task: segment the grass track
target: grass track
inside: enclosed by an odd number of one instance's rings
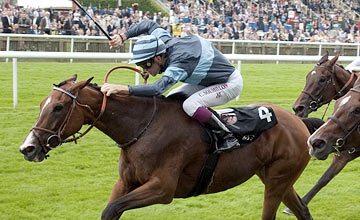
[[[70,219],[83,220],[100,219],[101,212],[106,205],[111,189],[117,178],[117,163],[120,151],[109,138],[97,130],[93,130],[77,144],[66,144],[51,152],[51,157],[43,163],[31,163],[24,160],[17,149],[38,117],[40,101],[50,93],[53,83],[57,83],[76,73],[80,81],[95,75],[94,83],[102,84],[105,73],[115,64],[79,63],[19,63],[18,70],[19,105],[16,109],[12,109],[12,63],[0,63],[0,81],[2,86],[0,100],[0,220],[66,220]],[[230,190],[215,194],[186,199],[176,199],[169,205],[157,205],[125,212],[122,219],[129,220],[139,219],[158,220],[185,220],[189,219],[206,220],[260,219],[261,215],[264,187],[256,176],[245,183]],[[313,65],[297,64],[242,64],[242,73],[244,80],[244,90],[239,100],[230,102],[227,106],[239,106],[259,102],[270,102],[291,110],[291,106],[304,86],[306,73],[312,69]],[[310,211],[315,219],[353,220],[360,219],[360,164],[358,159],[348,165],[329,185],[322,190],[309,205]],[[330,164],[331,159],[324,161],[312,160],[294,187],[302,197],[312,187]],[[127,71],[117,70],[111,76],[108,82],[115,83],[134,84],[134,74]],[[285,207],[281,205],[276,219],[296,219],[280,212]],[[324,107],[311,116],[321,117]]]

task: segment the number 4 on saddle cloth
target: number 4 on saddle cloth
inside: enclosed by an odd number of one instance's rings
[[[239,141],[241,145],[250,143],[254,141],[264,131],[271,128],[277,124],[277,120],[272,108],[263,106],[246,106],[238,108],[225,108],[227,109],[216,110],[217,115],[219,116],[226,126],[234,135]]]

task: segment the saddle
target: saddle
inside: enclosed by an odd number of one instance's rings
[[[215,111],[210,109],[210,110],[220,118],[239,141],[240,144],[247,144],[253,142],[264,131],[276,125],[277,121],[276,117],[271,107],[259,106],[245,106],[237,108],[232,107]],[[165,98],[171,99],[178,100],[184,100],[197,91],[181,91],[173,93]]]
[[[218,110],[216,112],[221,120],[224,122],[227,127],[234,135],[239,141],[241,145],[249,144],[255,140],[266,130],[271,128],[277,124],[277,119],[273,110],[271,107],[259,106],[244,106],[237,108],[229,108]]]

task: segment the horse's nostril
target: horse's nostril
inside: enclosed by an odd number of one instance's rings
[[[29,146],[25,148],[22,152],[22,153],[27,154],[28,154],[34,151],[35,149],[35,147],[33,146]]]
[[[295,113],[298,113],[303,111],[305,107],[301,105],[294,107],[293,109]]]
[[[325,141],[321,139],[316,139],[315,141],[314,139],[313,145],[312,143],[313,148],[321,149],[325,144]]]

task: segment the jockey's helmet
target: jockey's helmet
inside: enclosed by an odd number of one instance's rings
[[[128,63],[130,64],[139,63],[150,59],[158,55],[162,54],[166,52],[166,47],[163,41],[152,35],[146,35],[138,38],[133,48],[133,60]]]

